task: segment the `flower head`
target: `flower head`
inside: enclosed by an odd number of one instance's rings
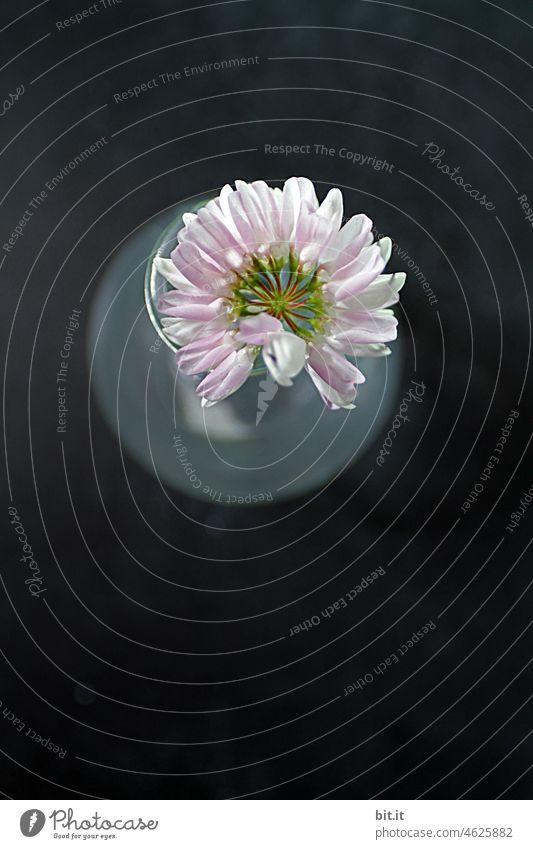
[[[260,354],[275,381],[287,387],[302,369],[306,369],[328,408],[352,408],[357,385],[366,379],[350,358],[389,355],[390,349],[384,344],[396,338],[397,321],[390,307],[397,302],[406,274],[381,274],[393,249],[389,237],[373,242],[372,221],[364,214],[355,215],[343,225],[343,199],[339,188],[332,189],[320,205],[310,179],[291,177],[282,189],[269,187],[264,181],[235,181],[235,191],[227,184],[218,196],[195,214],[186,213],[171,258],[156,257],[153,263],[173,288],[161,297],[158,305],[166,335],[178,345],[177,362],[182,373],[206,375],[196,387],[204,405],[214,404],[236,391],[248,378]]]

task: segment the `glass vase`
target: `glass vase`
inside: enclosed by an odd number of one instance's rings
[[[292,387],[279,387],[264,370],[257,370],[233,396],[211,407],[203,407],[194,389],[200,379],[179,374],[175,362],[176,348],[163,332],[157,308],[158,297],[169,285],[153,266],[153,257],[171,255],[184,212],[193,212],[210,199],[208,195],[183,202],[139,227],[115,254],[102,275],[92,304],[88,337],[88,356],[93,391],[102,413],[120,441],[122,447],[164,484],[192,497],[220,504],[256,505],[276,502],[318,490],[359,459],[390,419],[398,391],[401,359],[398,342],[392,357],[357,362],[368,381],[359,387],[355,410],[327,410],[307,373],[298,374]]]

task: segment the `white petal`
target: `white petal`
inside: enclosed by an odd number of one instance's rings
[[[401,272],[385,275],[380,275],[364,290],[350,298],[346,298],[342,303],[342,307],[354,310],[372,310],[391,306],[397,303],[399,299],[399,292],[405,282],[406,274]]]
[[[281,227],[280,237],[283,243],[289,243],[293,234],[300,210],[300,186],[296,177],[291,177],[284,183],[281,216]]]
[[[196,390],[198,395],[202,396],[202,407],[209,407],[223,400],[238,390],[247,379],[252,368],[254,359],[253,350],[247,346],[231,353],[201,381]]]
[[[221,190],[220,194],[218,199],[220,204],[220,207],[225,217],[231,220],[232,216],[228,205],[229,197],[233,194],[233,190],[230,184],[225,184]]]
[[[350,387],[345,393],[341,393],[336,390],[320,377],[311,366],[307,365],[307,370],[312,380],[322,397],[332,409],[342,408],[350,410],[355,408],[353,401],[356,394],[355,387]]]
[[[299,220],[295,229],[294,238],[295,248],[302,262],[315,262],[319,261],[334,233],[334,231],[330,220],[311,213],[304,213],[300,215]]]
[[[329,220],[335,230],[339,230],[342,221],[343,213],[343,199],[341,191],[337,188],[333,188],[328,193],[326,197],[317,210],[318,215]]]
[[[274,189],[267,185],[266,182],[259,180],[252,183],[253,187],[263,211],[263,215],[270,235],[269,242],[276,242],[280,239],[281,215],[281,204],[282,194],[279,189]]]
[[[353,351],[355,357],[362,358],[373,358],[391,355],[391,349],[387,346],[381,343],[373,343],[371,344],[354,346]]]
[[[293,384],[291,378],[297,375],[302,369],[305,363],[306,343],[302,338],[292,333],[283,331],[275,333],[269,333],[263,348],[263,357],[267,367],[275,380],[282,386],[289,386]]]
[[[376,243],[368,247],[363,248],[354,260],[331,274],[330,282],[326,285],[326,289],[337,303],[358,294],[367,288],[379,275],[383,269],[384,262],[379,245]]]
[[[372,228],[372,221],[365,214],[359,214],[352,217],[339,231],[321,257],[321,261],[326,267],[328,271],[332,272],[353,260],[364,246],[373,241]]]
[[[221,328],[229,328],[227,316],[223,315],[216,318],[208,322],[204,321],[196,321],[168,316],[162,316],[161,319],[165,334],[180,347],[190,343],[203,335]]]
[[[308,178],[300,177],[297,178],[299,185],[302,202],[308,204],[312,211],[316,211],[319,205],[315,190],[314,185]]]
[[[158,256],[156,256],[153,262],[157,272],[163,276],[170,284],[181,291],[185,291],[194,293],[199,291],[197,287],[183,276],[171,259]]]
[[[389,261],[392,251],[392,240],[388,237],[384,237],[377,242],[380,248],[382,258],[385,264]]]
[[[398,322],[391,309],[379,309],[378,310],[357,312],[345,311],[338,311],[336,321],[333,326],[333,332],[339,342],[355,345],[362,345],[378,343],[386,343],[397,338],[397,326]]]
[[[361,344],[352,344],[343,339],[338,339],[334,336],[328,336],[327,340],[329,345],[336,350],[357,359],[372,358],[377,358],[390,355],[392,350],[386,345],[381,343]]]
[[[253,185],[248,184],[240,180],[234,180],[236,185],[243,210],[252,226],[255,238],[254,248],[263,243],[270,243],[273,239],[273,233],[268,217],[269,209],[265,209]]]

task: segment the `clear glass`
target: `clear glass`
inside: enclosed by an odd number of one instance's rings
[[[214,406],[203,409],[194,389],[199,379],[179,375],[175,362],[175,346],[164,334],[157,309],[157,296],[169,286],[152,264],[156,255],[169,256],[175,244],[183,213],[193,211],[210,199],[206,196],[182,204],[143,226],[118,252],[102,276],[92,309],[89,337],[89,358],[94,392],[102,412],[120,439],[120,444],[161,481],[193,497],[221,504],[262,504],[300,496],[324,486],[365,452],[391,415],[400,376],[399,344],[389,358],[361,360],[358,364],[368,379],[360,388],[355,411],[331,411],[326,408],[305,371],[296,378],[292,387],[278,387],[265,372],[252,376],[236,394]]]

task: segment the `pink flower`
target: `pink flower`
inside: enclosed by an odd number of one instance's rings
[[[311,180],[293,177],[286,181],[282,190],[270,187],[263,181],[248,183],[236,181],[234,190],[228,185],[196,214],[186,213],[171,258],[155,257],[154,264],[172,287],[158,302],[165,333],[180,347],[176,360],[182,373],[205,375],[196,389],[205,406],[219,402],[237,390],[246,381],[259,355],[278,384],[289,387],[300,370],[305,369],[330,409],[353,408],[357,385],[366,379],[349,358],[385,356],[391,352],[386,343],[396,339],[397,321],[390,307],[397,303],[406,274],[382,274],[393,248],[389,237],[373,243],[372,222],[365,214],[355,215],[343,225],[343,201],[340,189],[332,189],[320,205]]]

